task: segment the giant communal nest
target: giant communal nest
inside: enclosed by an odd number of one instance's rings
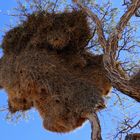
[[[86,16],[82,11],[71,11],[73,12],[55,13],[48,13],[42,12],[38,13],[34,13],[27,17],[27,20],[20,25],[7,32],[3,40],[2,47],[4,51],[4,55],[0,61],[0,85],[7,90],[9,110],[12,114],[18,111],[26,111],[33,107],[37,109],[43,119],[43,125],[48,130],[56,132],[69,132],[80,126],[88,119],[86,114],[91,114],[105,107],[103,96],[107,94],[111,87],[109,80],[105,76],[105,70],[103,64],[103,55],[94,55],[86,51],[85,48],[91,35]]]

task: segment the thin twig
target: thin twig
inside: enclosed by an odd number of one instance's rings
[[[102,47],[105,48],[107,46],[107,42],[104,34],[101,20],[98,18],[98,16],[91,11],[86,7],[85,7],[77,0],[73,0],[73,2],[74,2],[86,13],[87,13],[88,16],[91,17],[94,22],[95,22],[98,36],[98,40]]]

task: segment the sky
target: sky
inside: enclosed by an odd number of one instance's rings
[[[78,140],[76,139],[83,140],[90,140],[90,132],[91,134],[90,124],[87,122],[80,128],[68,134],[58,134],[50,132],[44,129],[42,125],[42,120],[39,115],[37,111],[33,108],[28,114],[29,118],[25,119],[22,119],[16,123],[6,119],[7,113],[7,111],[4,111],[0,112],[0,140],[57,140]],[[110,136],[111,134],[115,132],[115,128],[116,128],[118,124],[118,120],[119,120],[123,119],[121,118],[128,115],[125,114],[131,115],[131,113],[136,113],[139,111],[140,107],[137,103],[131,101],[134,101],[130,99],[129,99],[124,96],[122,96],[123,99],[124,97],[126,102],[125,105],[121,107],[123,108],[121,110],[119,107],[119,103],[118,105],[114,107],[114,103],[116,100],[116,96],[113,94],[109,100],[107,104],[109,106],[106,110],[102,111],[97,115],[99,115],[102,127],[102,134],[104,138],[103,140],[113,140]],[[16,7],[16,0],[0,0],[0,40],[1,42],[4,34],[4,32],[3,31],[9,27],[7,26],[11,24],[16,24],[15,20],[11,17],[7,15],[7,11],[9,13],[12,8]],[[7,96],[5,91],[4,90],[0,90],[0,108],[7,105]],[[124,110],[123,107],[124,107],[130,103],[135,105]],[[114,5],[119,5],[119,3],[115,2]],[[0,50],[0,55],[2,55],[2,50]]]

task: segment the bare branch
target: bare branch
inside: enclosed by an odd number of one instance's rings
[[[140,1],[138,0],[133,0],[133,2],[128,9],[121,18],[119,22],[116,27],[116,28],[112,34],[111,35],[109,39],[109,44],[111,47],[112,49],[110,50],[114,52],[114,55],[116,50],[117,52],[118,47],[116,46],[118,46],[118,42],[122,36],[122,33],[124,29],[127,25],[128,22],[132,16],[133,16],[140,6]],[[113,56],[115,57],[115,55]]]
[[[125,73],[122,77],[121,71],[118,68],[115,61],[116,53],[116,52],[118,48],[118,42],[120,38],[120,35],[124,29],[131,17],[133,16],[140,5],[140,1],[138,0],[134,0],[132,4],[127,11],[122,17],[120,20],[120,21],[116,27],[116,29],[111,35],[108,41],[109,43],[107,48],[105,48],[104,63],[105,68],[107,71],[107,75],[108,77],[111,81],[113,87],[117,89],[123,93],[140,102],[140,90],[139,85],[134,85],[130,80],[129,82],[130,77],[128,77]]]
[[[140,127],[140,120],[138,121],[134,124],[132,124],[133,121],[131,120],[135,118],[127,118],[129,119],[125,119],[121,126],[120,127],[119,129],[118,127],[118,132],[115,137],[116,138],[118,138],[120,136],[125,134],[125,135],[131,132],[132,130]]]
[[[130,81],[130,77],[128,76],[126,72],[122,71],[122,68],[119,66],[118,68],[118,63],[117,63],[115,58],[116,58],[117,51],[119,46],[118,47],[118,42],[121,38],[122,36],[122,32],[126,26],[131,17],[132,17],[140,6],[140,1],[138,0],[133,0],[133,2],[126,12],[121,18],[114,31],[110,36],[107,42],[104,35],[102,24],[102,21],[99,19],[97,15],[92,12],[92,11],[85,7],[77,0],[73,0],[81,9],[90,16],[95,23],[96,25],[98,37],[98,40],[101,46],[104,48],[105,52],[103,59],[104,63],[104,66],[106,70],[106,74],[109,79],[110,79],[112,86],[120,91],[125,94],[139,102],[140,102],[140,89],[139,85],[135,85]]]
[[[86,13],[87,13],[88,16],[91,17],[94,22],[95,22],[98,36],[98,40],[101,45],[103,48],[107,45],[107,40],[106,42],[105,36],[103,31],[102,22],[101,21],[96,14],[95,14],[90,10],[82,5],[78,0],[73,0],[73,2],[74,2]]]
[[[91,114],[86,117],[89,119],[89,120],[91,124],[92,131],[91,136],[91,140],[102,140],[101,134],[101,130],[100,123],[98,117],[96,113],[92,114]]]
[[[123,31],[131,17],[132,17],[140,6],[140,1],[138,0],[133,0],[133,2],[125,13],[121,18],[119,23],[118,24],[116,30],[117,28],[117,34],[119,34]]]

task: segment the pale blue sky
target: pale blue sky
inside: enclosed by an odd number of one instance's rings
[[[42,121],[37,111],[33,110],[29,113],[30,117],[28,121],[23,120],[19,121],[16,125],[15,123],[11,123],[5,120],[7,112],[0,112],[0,140],[57,140],[78,140],[76,139],[83,140],[90,140],[90,124],[86,123],[83,127],[76,130],[75,131],[68,134],[58,134],[46,131],[42,126]],[[115,99],[115,95],[112,95],[112,98],[108,101],[108,106],[110,106],[107,110],[103,111],[99,114],[101,120],[104,140],[112,140],[111,138],[107,138],[108,134],[110,133],[114,133],[119,120],[121,120],[126,112],[130,115],[133,114],[128,112],[138,112],[140,108],[138,104],[131,108],[128,108],[125,113],[125,111],[117,106],[115,107],[110,107],[112,106]],[[0,3],[0,11],[1,9],[0,16],[0,40],[2,40],[2,34],[3,36],[2,30],[6,29],[9,27],[6,25],[10,25],[11,23],[15,24],[15,20],[13,20],[11,16],[6,15],[7,11],[9,11],[14,7],[16,6],[16,0],[1,0]],[[7,105],[7,97],[4,90],[0,90],[0,107],[4,106],[2,105]],[[113,3],[119,5],[119,1]],[[128,104],[129,100],[128,102],[126,98],[126,104]]]

